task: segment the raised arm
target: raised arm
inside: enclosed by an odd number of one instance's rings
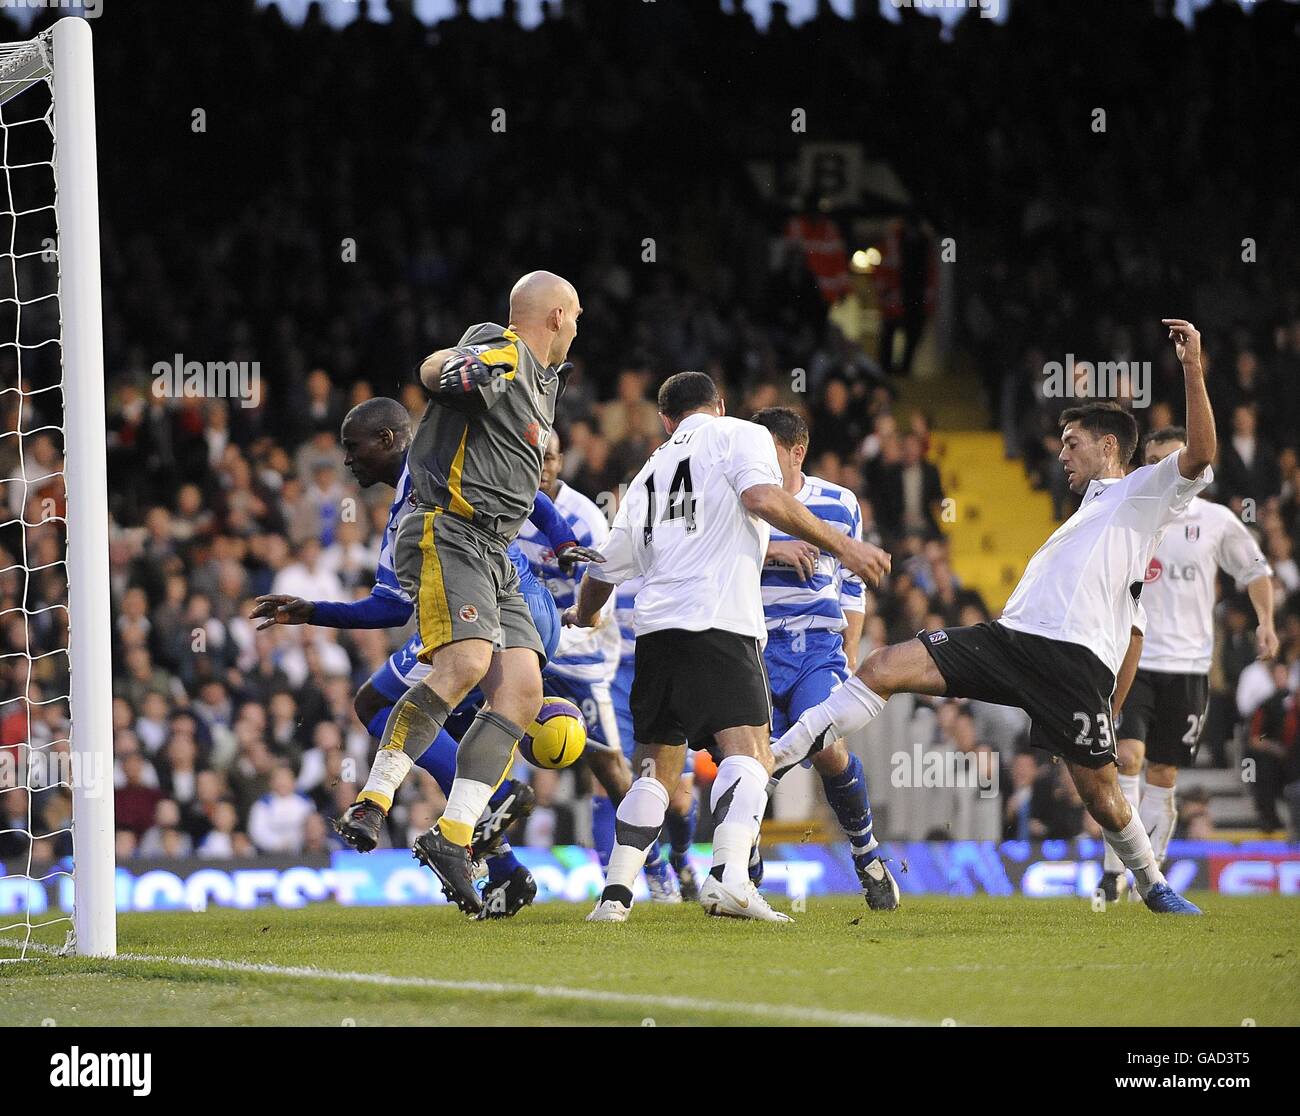
[[[801,539],[836,557],[844,567],[874,585],[890,570],[891,557],[880,548],[850,538],[834,527],[816,517],[792,495],[776,484],[757,484],[745,489],[741,495],[742,502],[747,510],[788,535]]]
[[[1182,365],[1185,381],[1187,443],[1179,458],[1179,471],[1184,478],[1191,479],[1199,476],[1214,460],[1217,450],[1216,426],[1206,387],[1201,355],[1201,340],[1199,332],[1189,322],[1179,319],[1165,319],[1161,321],[1169,330],[1169,337],[1174,341],[1177,355]]]

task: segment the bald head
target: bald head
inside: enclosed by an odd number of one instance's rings
[[[535,271],[525,275],[518,280],[512,289],[510,297],[510,314],[512,323],[523,326],[544,322],[552,310],[560,307],[576,311],[578,303],[577,292],[569,282],[556,274],[546,271]]]
[[[581,307],[576,289],[566,279],[547,271],[535,271],[522,276],[513,287],[510,297],[510,323],[536,357],[549,366],[563,361],[576,334]]]

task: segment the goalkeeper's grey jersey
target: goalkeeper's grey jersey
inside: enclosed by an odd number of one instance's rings
[[[428,404],[409,450],[408,463],[417,500],[425,507],[441,507],[510,542],[531,511],[540,481],[543,452],[553,426],[558,380],[557,370],[542,366],[512,329],[485,322],[468,329],[457,345],[472,347],[485,363],[509,365],[507,373],[463,397],[437,396]]]

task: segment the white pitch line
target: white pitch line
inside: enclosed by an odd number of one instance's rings
[[[421,988],[493,995],[530,995],[538,998],[706,1012],[719,1012],[837,1026],[878,1027],[907,1027],[932,1025],[918,1021],[873,1013],[840,1011],[793,1005],[721,1001],[682,996],[626,993],[602,990],[519,983],[449,980],[426,977],[340,971],[304,966],[284,966],[208,958],[124,953],[100,963],[112,965],[112,960],[156,964],[173,964],[185,967],[295,979],[325,980],[388,987]],[[40,947],[38,952],[48,952],[47,947]]]

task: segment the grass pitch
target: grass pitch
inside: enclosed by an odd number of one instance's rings
[[[1236,898],[1198,894],[1207,918],[1154,917],[1139,904],[1123,903],[1097,914],[1085,900],[907,898],[901,911],[876,915],[855,899],[811,899],[793,926],[709,919],[697,907],[639,904],[627,925],[585,924],[588,906],[549,902],[504,922],[473,923],[449,908],[364,909],[319,905],[301,909],[122,915],[117,961],[47,957],[0,966],[0,1025],[287,1025],[746,1025],[764,1024],[1155,1025],[1300,1025],[1300,901],[1282,898]]]

